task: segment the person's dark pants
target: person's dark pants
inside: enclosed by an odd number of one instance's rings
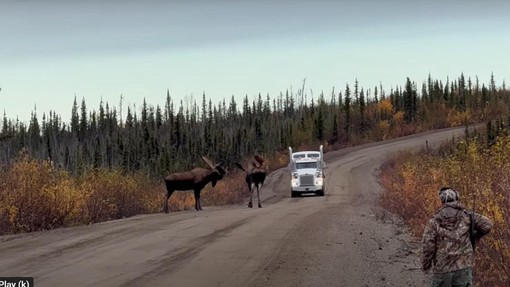
[[[472,281],[473,281],[472,268],[466,268],[460,270],[444,273],[434,273],[432,281],[432,287],[472,287],[473,285]]]

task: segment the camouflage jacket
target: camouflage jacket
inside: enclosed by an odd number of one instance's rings
[[[433,267],[433,273],[444,273],[458,270],[473,266],[474,258],[474,254],[469,235],[470,225],[470,216],[461,203],[457,201],[445,203],[428,222],[425,228],[422,241],[422,271],[427,272]],[[492,228],[493,224],[487,217],[475,213],[475,231],[478,239],[489,233]]]

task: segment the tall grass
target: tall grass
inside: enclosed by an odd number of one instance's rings
[[[92,223],[121,218],[137,214],[156,212],[160,206],[156,185],[139,174],[125,175],[118,171],[112,170],[96,170],[88,172],[78,179],[72,178],[68,172],[53,167],[49,161],[35,161],[25,154],[19,157],[13,164],[2,169],[0,176],[0,234],[4,234],[36,231],[61,227]]]
[[[475,268],[476,286],[510,286],[510,137],[502,136],[490,148],[485,146],[483,142],[476,139],[454,143],[448,146],[443,146],[439,151],[431,152],[424,151],[417,154],[403,153],[393,158],[383,166],[380,177],[385,192],[381,195],[381,205],[392,212],[400,215],[411,229],[412,233],[417,237],[421,237],[426,223],[441,205],[437,193],[438,189],[442,186],[451,186],[459,191],[461,200],[468,209],[472,208],[474,198],[476,205],[476,212],[486,215],[495,223],[494,228],[491,233],[482,239],[476,254]]]

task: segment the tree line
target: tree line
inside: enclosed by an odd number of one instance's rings
[[[152,105],[144,100],[139,110],[129,106],[124,112],[122,96],[118,108],[101,100],[98,110],[89,110],[84,97],[80,101],[75,96],[70,121],[65,121],[56,111],[51,111],[40,118],[36,110],[32,111],[29,123],[7,118],[5,111],[1,122],[0,145],[0,164],[9,165],[23,149],[35,159],[50,160],[54,165],[68,170],[76,177],[93,168],[117,169],[127,172],[142,171],[152,178],[158,178],[168,173],[193,167],[201,162],[200,155],[206,155],[215,161],[230,166],[236,161],[256,153],[269,154],[285,151],[288,146],[298,147],[321,143],[330,146],[339,147],[400,136],[431,129],[498,119],[509,115],[510,94],[504,83],[498,88],[492,74],[487,85],[462,74],[457,78],[444,81],[432,78],[430,74],[420,87],[408,77],[403,85],[385,91],[381,85],[369,88],[361,87],[357,79],[351,84],[347,83],[341,91],[322,92],[316,97],[306,92],[306,81],[296,93],[287,91],[273,97],[259,94],[252,100],[246,95],[240,104],[233,95],[228,102],[224,99],[216,104],[204,94],[199,102],[193,99],[176,101],[167,90],[165,105]]]

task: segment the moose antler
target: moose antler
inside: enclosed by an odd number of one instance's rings
[[[240,169],[244,171],[246,171],[242,166],[240,163],[236,162],[235,161],[235,165]]]
[[[265,161],[261,156],[257,155],[254,156],[255,160],[260,164],[258,165],[262,165]]]
[[[202,159],[208,164],[211,169],[215,169],[216,168],[214,164],[213,165],[212,161],[210,161],[207,157],[203,156],[202,155]]]

